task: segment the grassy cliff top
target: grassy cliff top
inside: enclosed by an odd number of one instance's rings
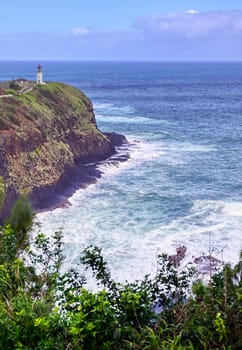
[[[93,113],[93,109],[91,101],[79,90],[63,83],[49,83],[45,85],[37,85],[30,91],[24,94],[20,94],[12,89],[5,90],[5,96],[2,95],[0,99],[0,131],[14,130],[18,133],[27,128],[38,129],[41,131],[46,131],[50,126],[51,130],[57,124],[65,126],[68,126],[67,120],[74,118],[76,122],[77,117],[81,128],[86,129],[95,124],[95,119]]]

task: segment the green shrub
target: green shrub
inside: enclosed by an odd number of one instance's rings
[[[241,280],[242,270],[241,255],[239,262],[233,267],[226,265],[223,270],[214,276],[208,286],[199,280],[193,286],[193,293],[190,289],[194,272],[191,268],[179,273],[166,255],[161,255],[158,260],[158,270],[155,277],[147,276],[142,280],[122,284],[113,280],[99,248],[90,246],[84,250],[81,261],[87,268],[91,268],[101,290],[93,293],[84,288],[85,278],[74,268],[66,272],[62,272],[63,252],[62,233],[56,232],[51,238],[39,233],[34,239],[30,235],[33,216],[32,210],[25,195],[16,202],[6,226],[0,228],[0,349],[51,350],[57,349],[88,350],[123,350],[127,349],[144,350],[189,350],[215,349],[234,350],[242,348],[242,284]],[[159,313],[155,313],[155,307],[159,304],[161,308]]]

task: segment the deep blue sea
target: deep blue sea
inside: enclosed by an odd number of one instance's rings
[[[95,185],[77,191],[70,199],[72,206],[38,214],[37,219],[41,225],[41,230],[48,234],[60,229],[64,232],[66,263],[69,267],[77,262],[82,249],[90,244],[101,247],[115,277],[122,279],[134,279],[156,270],[156,256],[162,252],[174,253],[178,245],[185,245],[188,250],[187,259],[202,254],[208,254],[210,237],[212,242],[211,249],[214,257],[232,262],[237,261],[242,244],[242,63],[178,63],[60,62],[42,62],[43,68],[44,80],[62,81],[80,88],[93,101],[98,127],[104,131],[113,131],[124,134],[130,142],[128,149],[120,149],[119,152],[129,152],[129,160],[118,165],[108,161],[102,162],[98,166],[104,174]],[[0,80],[23,77],[31,79],[35,79],[35,68],[38,62],[0,62]]]

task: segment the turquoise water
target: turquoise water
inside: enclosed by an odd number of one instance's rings
[[[98,165],[103,174],[102,178],[95,184],[76,192],[69,202],[73,204],[69,207],[39,214],[37,218],[41,225],[41,230],[48,234],[60,228],[64,233],[66,265],[71,266],[76,263],[82,249],[89,244],[97,245],[103,248],[103,254],[110,264],[113,274],[121,280],[137,278],[156,269],[156,256],[162,252],[173,253],[178,245],[185,244],[188,249],[187,261],[193,256],[208,252],[209,236],[211,236],[213,255],[227,261],[236,261],[242,247],[241,238],[242,214],[242,63],[153,63],[43,62],[44,79],[69,83],[83,90],[93,101],[98,125],[102,131],[115,131],[126,135],[130,143],[129,147],[117,151],[130,154],[129,160],[118,165],[109,160]],[[0,80],[23,76],[34,80],[35,65],[31,62],[13,63],[0,63]]]

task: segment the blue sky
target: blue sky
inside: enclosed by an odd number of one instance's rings
[[[127,60],[215,60],[228,61],[233,60],[242,61],[242,0],[115,0],[10,0],[1,2],[0,15],[0,60]]]

